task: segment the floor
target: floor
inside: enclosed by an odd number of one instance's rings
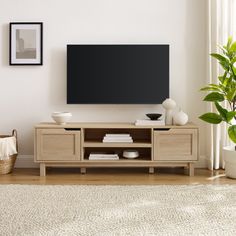
[[[156,168],[154,174],[148,174],[148,168],[142,168],[95,168],[87,169],[87,174],[80,174],[79,168],[47,168],[47,177],[39,177],[39,169],[15,169],[12,174],[0,175],[0,184],[64,184],[91,184],[98,185],[102,184],[129,185],[147,185],[170,184],[192,184],[190,185],[199,184],[236,184],[236,180],[226,178],[223,170],[210,171],[205,169],[195,169],[195,176],[191,177],[187,176],[187,170],[183,168]]]

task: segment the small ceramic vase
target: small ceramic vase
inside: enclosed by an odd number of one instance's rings
[[[176,106],[176,102],[173,100],[169,98],[165,100],[162,104],[162,105],[165,109],[165,124],[168,125],[172,125],[173,123],[173,110]]]
[[[185,125],[188,121],[188,115],[181,110],[180,111],[175,114],[174,114],[173,118],[175,126],[176,125]]]

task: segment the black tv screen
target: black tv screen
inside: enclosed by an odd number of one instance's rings
[[[152,45],[148,44],[142,45],[122,45],[67,45],[67,103],[70,104],[155,104],[162,103],[165,99],[169,97],[169,45]]]

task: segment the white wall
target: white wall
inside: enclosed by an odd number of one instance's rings
[[[204,129],[205,125],[196,118],[204,112],[205,106],[201,99],[199,88],[204,85],[206,74],[206,0],[71,0],[67,1],[59,0],[0,0],[1,5],[0,10],[0,122],[0,133],[9,133],[12,128],[16,128],[19,134],[20,150],[21,155],[33,155],[33,126],[42,121],[51,121],[50,115],[52,111],[64,110],[73,112],[73,121],[133,121],[138,118],[143,118],[145,113],[158,111],[160,106],[148,105],[66,105],[66,44],[72,43],[170,43],[170,90],[171,96],[189,115],[190,119],[201,126],[201,154],[205,155],[205,134]],[[9,39],[8,24],[15,21],[42,21],[44,25],[44,66],[8,66]]]

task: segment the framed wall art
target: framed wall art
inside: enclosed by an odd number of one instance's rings
[[[10,22],[10,36],[9,65],[43,65],[43,22]]]

